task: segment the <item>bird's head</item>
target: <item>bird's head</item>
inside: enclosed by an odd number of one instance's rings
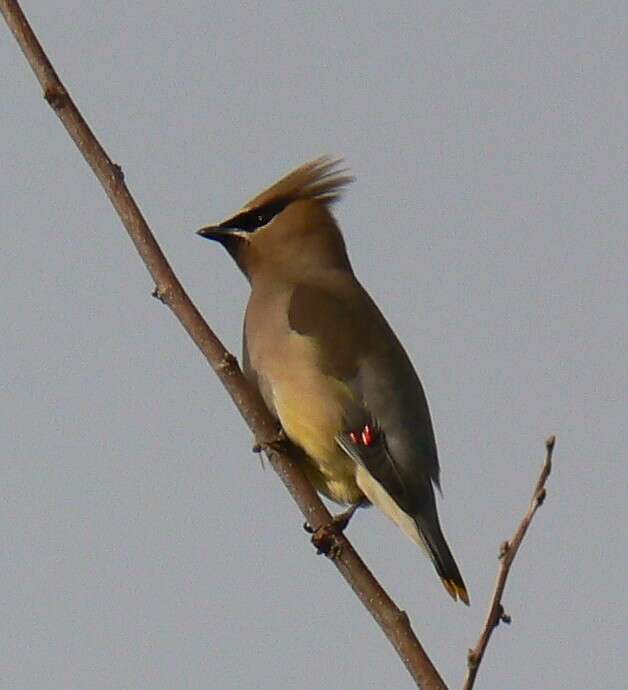
[[[249,280],[253,281],[259,275],[269,272],[297,277],[312,269],[331,267],[350,270],[343,238],[328,207],[339,198],[343,188],[354,179],[338,168],[339,160],[323,157],[300,166],[244,205],[240,210],[217,225],[202,228],[197,232],[200,236],[217,241],[224,245]]]

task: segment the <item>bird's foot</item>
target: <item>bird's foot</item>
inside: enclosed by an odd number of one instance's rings
[[[342,529],[337,526],[333,521],[327,525],[323,525],[314,531],[309,524],[304,525],[307,531],[311,533],[311,543],[315,546],[318,555],[323,554],[333,560],[339,558],[342,552],[342,544],[340,538],[342,534]]]
[[[252,452],[256,454],[261,454],[264,449],[267,448],[282,450],[282,446],[287,441],[287,437],[283,429],[279,427],[275,436],[269,440],[262,443],[256,442],[252,447]]]
[[[364,504],[359,502],[350,507],[346,510],[332,517],[332,520],[328,524],[315,529],[308,523],[304,523],[304,527],[305,531],[312,535],[310,540],[317,550],[317,554],[323,554],[334,560],[338,558],[342,551],[342,543],[340,538],[347,526],[356,510]]]

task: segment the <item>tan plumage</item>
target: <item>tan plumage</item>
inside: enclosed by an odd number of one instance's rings
[[[329,209],[352,178],[338,167],[339,161],[324,157],[302,165],[247,203],[240,211],[215,226],[202,229],[198,234],[222,242],[250,281],[251,291],[244,324],[244,368],[290,439],[307,453],[305,471],[317,490],[340,504],[356,504],[367,498],[392,519],[412,540],[427,551],[452,598],[469,603],[466,588],[440,529],[432,484],[439,484],[439,468],[431,420],[421,384],[403,348],[377,308],[353,274],[342,235]]]
[[[248,210],[261,207],[280,199],[316,199],[328,204],[338,200],[344,187],[353,181],[353,177],[346,174],[346,171],[337,168],[341,160],[323,156],[304,164],[291,172],[245,204],[242,210]]]

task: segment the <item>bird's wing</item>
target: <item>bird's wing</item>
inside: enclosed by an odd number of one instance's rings
[[[420,384],[401,346],[374,304],[358,284],[349,283],[333,289],[301,283],[293,289],[289,311],[290,328],[312,339],[320,358],[319,367],[326,375],[336,378],[349,388],[353,396],[346,401],[343,429],[336,439],[341,448],[372,475],[403,510],[413,515],[420,503],[424,502],[426,492],[431,493],[430,479],[438,481],[438,464],[429,415]],[[416,381],[416,390],[403,391],[412,375]],[[397,387],[395,379],[402,375],[405,385]],[[427,417],[427,432],[423,427],[423,406]],[[418,409],[405,411],[403,406]],[[420,448],[423,442],[427,452]]]
[[[404,350],[376,306],[357,282],[350,277],[336,280],[332,286],[300,284],[293,290],[289,312],[290,328],[311,339],[318,353],[320,370],[339,381],[351,394],[344,397],[343,424],[336,436],[337,444],[376,481],[358,484],[368,498],[390,516],[412,540],[425,548],[450,595],[469,604],[466,587],[440,528],[432,483],[438,485],[438,461],[433,430],[426,399],[418,377]]]

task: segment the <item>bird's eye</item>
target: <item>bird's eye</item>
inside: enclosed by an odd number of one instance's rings
[[[257,229],[266,225],[280,212],[285,208],[287,202],[281,201],[272,204],[268,204],[264,207],[245,211],[223,222],[221,227],[228,228],[234,228],[249,232],[253,232]]]

